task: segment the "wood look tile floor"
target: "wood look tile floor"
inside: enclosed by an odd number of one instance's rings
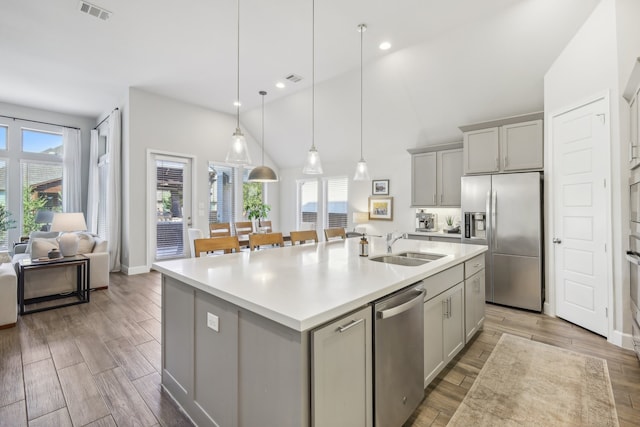
[[[90,303],[21,316],[16,327],[0,331],[0,427],[39,426],[187,426],[192,425],[160,387],[160,274],[153,273],[131,276],[112,274],[109,289],[92,292]],[[462,400],[503,332],[509,333],[607,359],[620,426],[640,426],[640,364],[633,353],[610,344],[600,337],[564,321],[533,313],[488,305],[485,328],[449,365],[427,389],[425,400],[405,425],[415,427],[446,425]]]

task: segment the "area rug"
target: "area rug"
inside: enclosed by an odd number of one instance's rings
[[[464,399],[447,426],[619,426],[606,360],[585,355],[507,334],[503,334]]]

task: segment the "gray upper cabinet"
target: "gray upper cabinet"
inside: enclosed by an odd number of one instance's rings
[[[636,168],[640,163],[640,110],[639,106],[640,100],[640,58],[637,59],[624,91],[623,96],[629,104],[630,111],[629,147],[629,165],[630,169]]]
[[[408,150],[412,155],[412,197],[411,206],[415,207],[434,206],[460,206],[460,179],[462,175],[462,159],[463,153],[461,143],[432,146]]]
[[[544,165],[543,160],[543,113],[532,114],[483,123],[460,127],[463,132],[463,156],[464,174],[496,173],[529,170],[542,170]]]

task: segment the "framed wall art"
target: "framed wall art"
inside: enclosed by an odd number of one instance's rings
[[[369,197],[369,220],[393,220],[393,197]]]
[[[377,195],[389,195],[389,180],[387,179],[385,180],[373,180],[372,183],[372,195],[376,196]]]

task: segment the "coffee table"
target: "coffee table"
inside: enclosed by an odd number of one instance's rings
[[[90,262],[89,258],[82,255],[74,256],[42,261],[38,260],[26,259],[20,260],[18,264],[18,298],[20,315],[28,314],[77,304],[86,303],[90,302]],[[28,273],[35,270],[49,269],[54,268],[67,267],[70,266],[76,266],[76,290],[70,293],[49,295],[34,298],[24,299],[25,281],[28,278]],[[30,310],[25,310],[25,305],[60,299],[67,299],[75,296],[78,300],[49,306],[35,308]]]

